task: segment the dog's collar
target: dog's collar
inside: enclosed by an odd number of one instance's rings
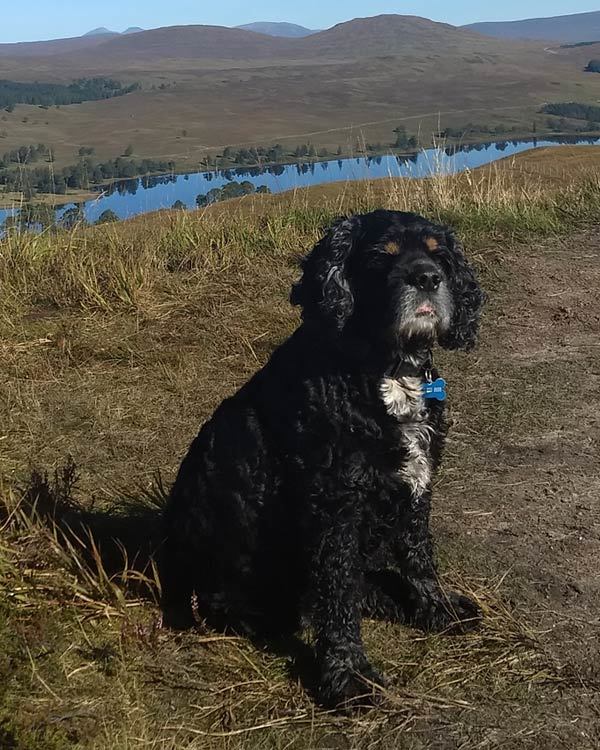
[[[390,368],[386,372],[386,376],[395,379],[402,377],[416,377],[421,379],[430,384],[433,379],[433,354],[432,349],[428,350],[424,361],[418,364],[402,355],[397,357]]]

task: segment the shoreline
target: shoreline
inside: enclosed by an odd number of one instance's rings
[[[511,134],[507,138],[458,140],[441,141],[436,147],[435,141],[429,146],[407,149],[395,149],[391,147],[382,152],[346,154],[296,159],[283,162],[267,162],[259,164],[216,166],[205,167],[198,165],[197,169],[190,170],[189,166],[177,168],[170,172],[143,174],[125,178],[119,178],[96,184],[92,189],[59,195],[39,193],[33,200],[26,201],[20,193],[0,194],[0,210],[17,209],[25,205],[42,204],[50,205],[56,209],[66,205],[92,201],[100,197],[104,188],[131,180],[149,179],[170,176],[177,176],[242,170],[267,169],[305,164],[313,164],[352,159],[374,159],[385,156],[410,157],[424,150],[437,147],[443,149],[455,147],[459,150],[463,147],[474,147],[479,145],[505,142],[510,143],[514,141],[553,140],[564,138],[584,139],[589,138],[600,138],[600,132],[587,131],[579,134],[567,133],[548,133],[544,132]]]

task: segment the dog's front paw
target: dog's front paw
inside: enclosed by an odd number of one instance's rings
[[[420,612],[415,624],[419,627],[429,632],[444,632],[450,634],[456,634],[465,633],[478,627],[482,619],[482,612],[477,603],[468,597],[456,592],[447,592],[439,591],[429,597]]]
[[[446,605],[450,613],[452,619],[449,630],[453,632],[463,633],[478,628],[484,615],[483,614],[478,604],[472,599],[457,592],[449,592],[446,596]]]
[[[424,612],[422,625],[423,629],[436,633],[465,633],[478,627],[483,616],[478,604],[468,597],[454,591],[444,592],[440,591],[429,600]]]
[[[380,687],[386,687],[387,679],[375,669],[365,658],[361,663],[353,668],[338,660],[326,662],[323,666],[317,692],[317,696],[320,704],[327,708],[334,708],[349,709],[375,705],[381,701]]]

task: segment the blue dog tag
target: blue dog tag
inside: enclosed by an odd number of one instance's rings
[[[438,401],[442,401],[446,400],[446,381],[442,377],[433,382],[427,382],[422,385],[422,394],[425,399],[437,399]]]

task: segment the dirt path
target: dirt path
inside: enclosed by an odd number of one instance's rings
[[[506,251],[498,260],[499,288],[490,290],[491,301],[477,363],[463,362],[454,387],[466,392],[460,403],[459,427],[454,431],[445,474],[438,489],[437,520],[441,534],[447,533],[449,543],[464,547],[467,538],[473,541],[473,554],[486,575],[504,575],[503,589],[515,608],[539,633],[540,643],[558,666],[564,682],[546,693],[513,704],[478,707],[479,721],[489,722],[489,733],[476,731],[478,747],[598,748],[600,744],[600,574],[600,239],[596,230],[562,240]]]

